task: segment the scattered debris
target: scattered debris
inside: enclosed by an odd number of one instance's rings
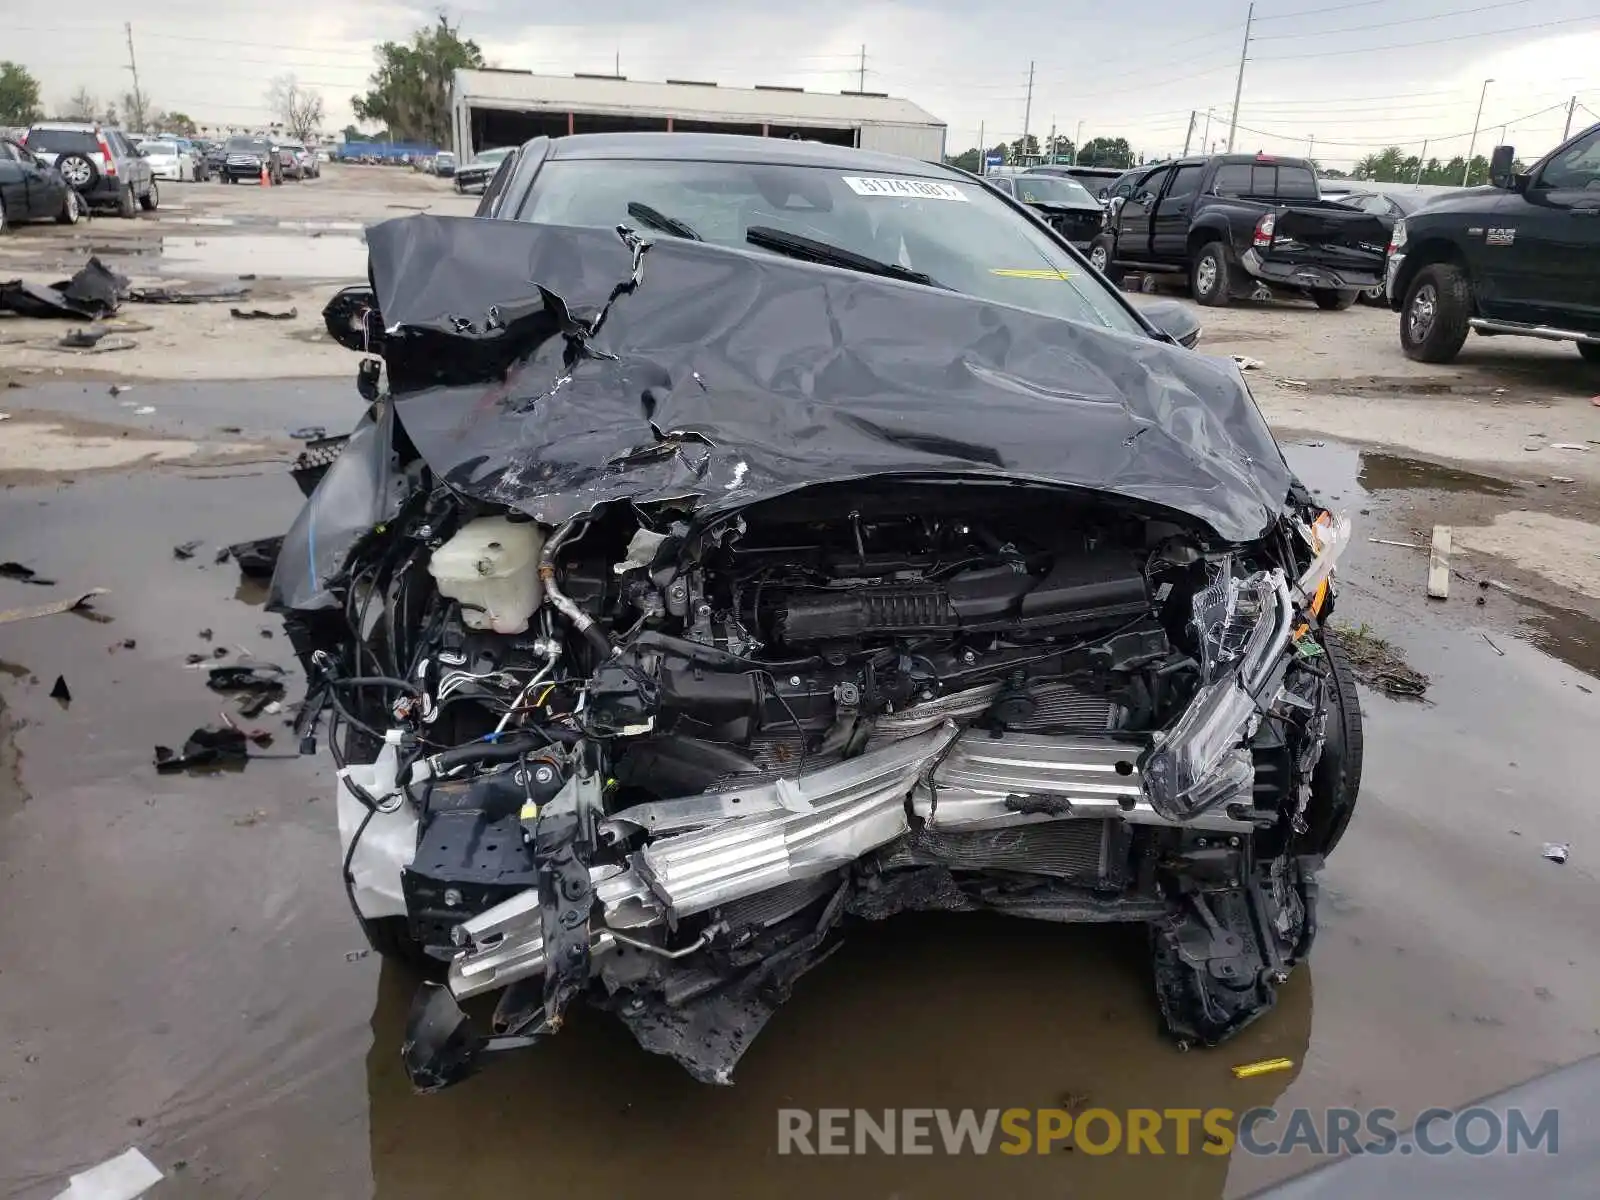
[[[197,635],[202,640],[210,642],[214,636],[214,631],[210,628],[204,628],[199,630]]]
[[[297,308],[292,307],[286,312],[273,312],[257,308],[248,310],[237,308],[232,308],[229,313],[233,318],[243,320],[292,320],[298,317]]]
[[[59,346],[69,348],[92,348],[109,332],[103,328],[88,327],[71,330],[57,341]]]
[[[63,676],[59,674],[49,694],[52,699],[59,701],[64,706],[70,704],[72,697],[70,690]]]
[[[219,287],[180,289],[164,287],[133,288],[128,294],[128,299],[134,302],[150,304],[194,304],[241,300],[249,295],[249,288]]]
[[[1506,652],[1496,644],[1489,636],[1486,632],[1482,632],[1481,635],[1483,639],[1499,656],[1504,657]],[[1482,602],[1482,596],[1478,599]]]
[[[70,1177],[68,1187],[57,1195],[56,1200],[133,1200],[165,1177],[137,1148],[130,1147],[124,1153]]]
[[[1575,443],[1551,443],[1550,448],[1554,449],[1587,452],[1589,447],[1585,444]]]
[[[180,560],[192,559],[196,551],[203,542],[197,539],[177,545],[173,549],[174,556]]]
[[[136,639],[130,638],[125,638],[120,644],[121,648],[125,650],[132,650],[137,647],[137,643]]]
[[[1375,635],[1364,623],[1361,627],[1334,626],[1332,634],[1346,651],[1359,681],[1393,698],[1417,698],[1423,696],[1430,682],[1427,676],[1410,667],[1390,644]]]
[[[1447,525],[1437,525],[1433,528],[1427,585],[1427,593],[1430,598],[1443,600],[1448,598],[1449,590],[1449,559],[1451,551],[1451,527]]]
[[[1549,477],[1551,482],[1565,484],[1575,482],[1575,478],[1561,475],[1553,475]]]
[[[248,578],[267,579],[273,574],[284,539],[282,534],[258,540],[238,543],[228,547],[228,552],[238,565],[241,573]]]
[[[239,707],[240,714],[250,719],[258,716],[271,705],[281,701],[286,693],[285,670],[271,663],[258,666],[227,666],[210,668],[206,685],[214,692],[245,696]]]
[[[180,752],[175,752],[169,747],[157,745],[154,751],[154,765],[159,773],[167,774],[198,768],[208,768],[214,770],[239,769],[248,759],[248,739],[242,730],[226,726],[222,728],[204,727],[196,729],[185,742]]]
[[[234,818],[233,825],[240,827],[252,827],[266,819],[269,815],[266,810],[258,809],[242,816]]]
[[[33,570],[16,561],[7,561],[0,564],[0,578],[6,578],[41,586],[54,586],[55,581],[38,576]]]
[[[1280,378],[1275,381],[1278,385],[1296,388],[1305,388],[1309,387],[1308,381],[1286,378]]]
[[[1542,848],[1541,854],[1547,859],[1558,864],[1566,864],[1570,853],[1570,843],[1545,843]]]
[[[1236,1065],[1231,1068],[1234,1078],[1245,1079],[1294,1069],[1293,1059],[1280,1057]]]
[[[133,390],[134,385],[128,385],[114,384],[108,389],[109,393],[112,397],[116,397],[126,392]]]
[[[134,415],[151,415],[157,410],[152,406],[140,406],[133,409]]]
[[[186,656],[186,665],[191,666],[195,666],[204,663],[206,660],[205,656],[198,653],[192,653]]]
[[[96,588],[59,601],[37,606],[0,611],[0,625],[9,624],[31,619],[82,609],[87,613],[87,604],[93,597],[107,593],[107,589]]]
[[[370,953],[370,949],[363,949],[355,951],[347,952],[345,957],[347,962],[356,962],[368,957]]]
[[[1258,369],[1264,366],[1263,361],[1246,355],[1238,354],[1229,355],[1242,371]]]
[[[287,435],[292,439],[300,441],[311,441],[323,439],[327,436],[325,426],[309,426],[290,430]]]
[[[97,257],[92,257],[71,279],[46,286],[29,284],[16,280],[0,284],[0,311],[11,311],[23,316],[40,318],[67,317],[95,320],[115,312],[122,298],[127,294],[128,279],[108,269]]]
[[[1421,544],[1412,542],[1377,538],[1368,538],[1369,543],[1415,549],[1420,549],[1424,548]]]
[[[3,421],[11,419],[11,414],[2,412],[0,412],[0,421]],[[9,383],[8,386],[12,386]]]

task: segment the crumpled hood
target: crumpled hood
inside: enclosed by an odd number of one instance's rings
[[[1025,480],[1101,491],[1188,514],[1231,541],[1255,539],[1282,510],[1292,475],[1234,364],[1157,342],[948,292],[663,236],[648,243],[622,231],[421,215],[392,220],[368,230],[372,280],[387,332],[385,352],[399,422],[436,474],[464,493],[555,524],[607,502],[693,498],[702,512],[738,507],[815,483],[879,475],[961,476]]]

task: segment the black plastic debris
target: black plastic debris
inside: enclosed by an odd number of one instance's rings
[[[0,562],[0,577],[41,586],[53,586],[56,581],[38,576],[36,572],[20,563],[12,561]]]
[[[248,578],[264,579],[272,577],[284,540],[283,535],[234,544],[227,548],[229,554],[238,565],[241,573]]]
[[[71,702],[72,696],[69,688],[63,676],[58,676],[50,693],[50,697],[65,706]]]
[[[206,657],[198,653],[192,653],[187,655],[185,660],[187,665],[192,666],[198,665],[206,661]]]
[[[248,309],[232,308],[229,313],[233,318],[243,320],[291,320],[298,317],[297,308],[292,307],[285,312],[275,312],[262,309]]]
[[[133,288],[128,294],[128,299],[133,302],[149,304],[194,304],[233,301],[245,298],[249,293],[249,288],[233,287],[214,287],[181,289],[162,286],[154,287]]]
[[[71,330],[58,341],[58,345],[67,348],[93,348],[109,331],[102,328],[98,329],[92,328],[76,328]]]
[[[196,551],[203,542],[197,539],[177,545],[173,549],[174,557],[180,560],[192,559]]]
[[[243,696],[238,710],[246,718],[255,718],[271,704],[281,701],[286,693],[284,669],[270,663],[256,666],[234,666],[214,667],[208,673],[207,685],[211,690],[225,694]]]
[[[290,430],[288,436],[294,440],[310,442],[326,437],[326,428],[322,426],[309,426]]]
[[[128,280],[105,266],[97,257],[92,257],[71,279],[48,285],[27,284],[19,279],[0,284],[0,311],[13,311],[23,316],[43,318],[71,317],[94,320],[114,313],[128,292]]]
[[[248,738],[242,730],[229,727],[218,728],[202,727],[195,730],[184,743],[181,751],[175,752],[169,747],[158,745],[154,748],[154,764],[158,773],[167,774],[198,768],[216,770],[241,769],[248,760]]]
[[[227,562],[231,555],[231,547],[223,547],[218,550],[214,558],[214,563],[219,565]]]

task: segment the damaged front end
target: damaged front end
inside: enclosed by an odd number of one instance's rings
[[[419,992],[403,1054],[412,1082],[427,1091],[462,1079],[487,1053],[537,1043],[579,998],[616,1013],[646,1049],[675,1057],[698,1079],[722,1083],[798,977],[829,955],[844,924],[918,910],[991,911],[1058,922],[1142,922],[1150,931],[1159,1011],[1175,1039],[1212,1045],[1261,1014],[1313,939],[1316,867],[1348,817],[1358,764],[1342,762],[1354,714],[1324,639],[1333,564],[1350,532],[1294,484],[1235,370],[1176,349],[958,297],[708,247],[504,223],[412,218],[372,230],[374,294],[341,294],[328,321],[384,355],[390,383],[287,537],[273,590],[313,680],[305,733],[325,706],[340,770],[339,813],[350,901],[379,949],[441,963],[446,979]],[[493,993],[498,1006],[483,1032],[460,1006]]]

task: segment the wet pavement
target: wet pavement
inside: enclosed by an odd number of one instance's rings
[[[1065,928],[985,917],[911,916],[853,932],[842,951],[803,981],[740,1065],[733,1089],[700,1086],[600,1013],[580,1010],[559,1037],[437,1097],[412,1096],[397,1055],[414,980],[363,950],[339,882],[331,777],[322,760],[298,759],[283,734],[240,774],[156,776],[152,746],[175,745],[222,707],[184,657],[229,647],[228,661],[292,661],[258,589],[212,558],[217,546],[282,530],[300,499],[283,468],[269,463],[187,472],[175,467],[0,492],[2,551],[70,587],[109,587],[94,607],[109,623],[69,614],[0,628],[0,688],[15,735],[21,789],[0,769],[0,1196],[54,1197],[69,1173],[137,1144],[169,1177],[151,1196],[432,1198],[541,1192],[667,1197],[758,1191],[764,1195],[1236,1197],[1311,1162],[1196,1156],[777,1157],[777,1108],[1387,1106],[1402,1111],[1462,1103],[1600,1050],[1600,927],[1592,920],[1600,820],[1583,788],[1600,701],[1593,625],[1498,592],[1481,608],[1469,583],[1444,607],[1423,600],[1415,552],[1366,542],[1392,507],[1480,486],[1415,463],[1332,444],[1291,449],[1296,467],[1337,506],[1369,509],[1342,573],[1339,620],[1373,627],[1433,681],[1424,703],[1365,692],[1367,765],[1359,814],[1325,872],[1319,944],[1271,1013],[1222,1049],[1181,1054],[1159,1036],[1141,930]],[[232,427],[261,438],[303,424],[349,425],[358,403],[341,385],[140,387],[152,430],[191,436]],[[118,405],[102,388],[57,387],[6,401],[64,411]],[[1296,1071],[1240,1082],[1231,1064],[1284,1055]],[[45,590],[0,578],[0,609],[48,598]],[[1543,841],[1570,841],[1573,859],[1560,867],[1539,856]],[[65,710],[47,695],[58,674],[72,687]],[[174,559],[173,543],[204,539],[193,560]]]

